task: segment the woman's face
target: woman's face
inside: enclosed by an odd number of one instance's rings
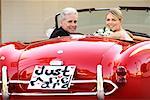
[[[111,13],[108,13],[106,17],[106,26],[112,30],[113,31],[119,31],[121,28],[121,21],[115,16]]]

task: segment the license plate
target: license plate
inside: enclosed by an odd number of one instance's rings
[[[70,88],[70,86],[74,73],[76,66],[35,66],[34,71],[32,74],[32,76],[30,82],[28,86],[28,89],[49,89],[54,90],[58,89],[62,90]]]

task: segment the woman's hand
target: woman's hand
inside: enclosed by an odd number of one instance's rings
[[[107,37],[109,37],[117,39],[123,39],[123,36],[124,32],[122,31],[116,31],[118,32],[114,32]]]

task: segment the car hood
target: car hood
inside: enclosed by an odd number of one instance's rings
[[[66,38],[62,38],[58,39],[52,39],[40,42],[35,43],[28,46],[22,54],[19,60],[19,78],[21,79],[25,79],[29,80],[31,77],[33,70],[36,65],[40,66],[49,65],[51,61],[56,59],[59,60],[63,61],[63,64],[66,66],[73,65],[77,66],[77,70],[83,72],[83,70],[90,73],[90,74],[94,75],[96,71],[96,67],[99,63],[100,64],[106,67],[105,68],[104,70],[107,74],[107,72],[111,73],[112,72],[112,68],[109,68],[110,66],[113,67],[113,64],[116,59],[122,50],[122,46],[117,44],[113,42],[106,41],[102,41],[95,39],[95,40],[87,38],[83,39],[74,40]],[[89,77],[96,78],[92,76],[91,76]]]

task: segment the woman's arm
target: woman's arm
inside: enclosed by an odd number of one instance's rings
[[[131,37],[135,40],[142,41],[146,41],[150,40],[150,38],[139,36],[134,35],[128,31],[127,31],[130,36]]]
[[[150,41],[150,38],[143,37],[141,36],[137,36],[133,35],[133,39],[135,40],[144,41]]]

